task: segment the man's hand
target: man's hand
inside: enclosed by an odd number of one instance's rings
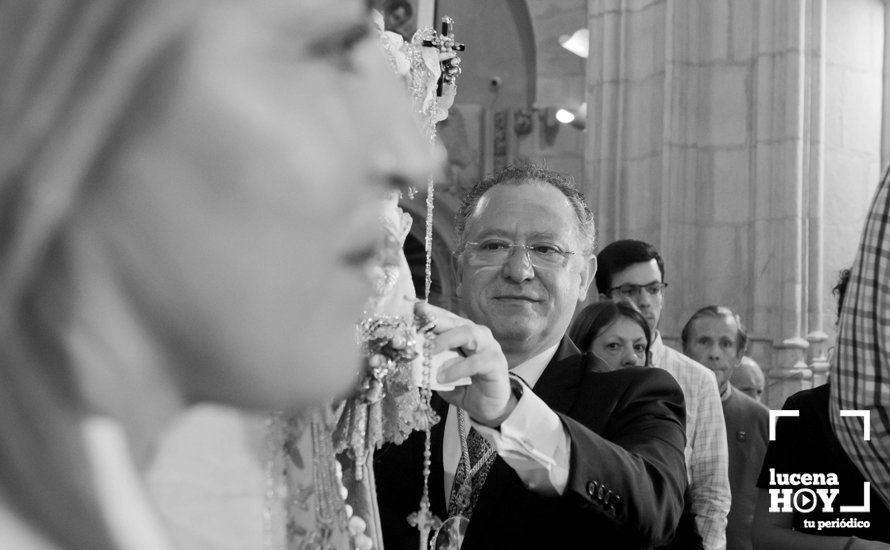
[[[472,381],[471,385],[457,387],[453,390],[438,392],[446,401],[466,411],[475,422],[491,427],[497,427],[509,416],[516,404],[509,382],[507,361],[499,345],[487,327],[481,326],[441,308],[418,301],[415,311],[418,315],[435,319],[435,327],[431,330],[437,335],[432,354],[449,349],[457,351],[463,357],[447,360],[439,369],[437,381],[446,384],[468,376]]]

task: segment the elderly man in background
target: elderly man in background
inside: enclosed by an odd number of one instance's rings
[[[751,527],[757,495],[756,482],[766,450],[768,439],[769,409],[731,386],[729,380],[739,365],[747,345],[747,333],[738,316],[724,306],[708,306],[697,311],[684,326],[681,336],[684,353],[713,371],[718,382],[726,425],[729,454],[729,476],[732,500],[726,532],[727,550],[752,550]]]
[[[747,395],[756,401],[761,402],[765,384],[765,376],[759,364],[749,357],[744,355],[741,360],[738,367],[734,369],[730,378],[730,382],[734,388]]]

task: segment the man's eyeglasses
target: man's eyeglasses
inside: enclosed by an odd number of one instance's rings
[[[532,266],[545,269],[565,267],[569,256],[575,253],[572,251],[564,250],[557,245],[545,243],[519,244],[497,239],[490,239],[479,242],[465,242],[468,262],[471,266],[502,266],[512,255],[515,248],[523,251]]]
[[[625,298],[636,298],[640,296],[641,292],[645,291],[648,295],[653,296],[659,295],[668,285],[667,283],[659,282],[655,282],[645,285],[640,285],[626,284],[608,289],[607,295],[612,296],[618,295]]]

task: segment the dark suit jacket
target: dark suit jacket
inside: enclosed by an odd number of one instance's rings
[[[684,457],[685,435],[685,409],[682,391],[670,374],[659,369],[633,368],[604,373],[592,372],[593,360],[583,356],[566,337],[533,389],[559,415],[571,439],[570,470],[566,491],[559,497],[543,497],[527,489],[513,469],[498,457],[492,467],[482,491],[464,541],[463,550],[510,548],[560,548],[643,549],[671,539],[683,507],[683,495],[687,484]],[[415,432],[404,444],[385,446],[375,456],[375,475],[382,522],[385,550],[418,549],[418,531],[407,523],[406,516],[417,510],[422,488],[423,432]],[[432,511],[442,519],[447,518],[442,461],[443,420],[432,429],[432,461],[429,485]],[[436,398],[436,410],[443,418],[448,405]]]
[[[758,491],[756,485],[768,444],[769,424],[769,409],[760,403],[734,388],[730,387],[730,396],[722,402],[727,434],[729,455],[728,469],[732,500],[726,530],[727,550],[751,550],[753,546],[751,535],[755,507]]]

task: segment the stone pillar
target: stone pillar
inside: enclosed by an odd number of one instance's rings
[[[828,371],[830,366],[827,349],[828,335],[822,331],[814,331],[807,335],[806,339],[809,344],[809,367],[812,372],[812,382],[813,388],[827,383]]]
[[[707,303],[724,304],[739,313],[753,337],[774,341],[777,335],[803,335],[811,330],[810,321],[821,316],[821,283],[821,243],[823,139],[823,57],[824,0],[750,1],[734,0],[629,2],[618,0],[589,0],[590,56],[588,60],[588,102],[587,193],[598,217],[602,244],[618,238],[638,238],[653,243],[665,256],[668,288],[660,330],[673,337],[691,313]]]
[[[780,409],[788,397],[799,391],[811,388],[813,375],[806,362],[806,352],[810,344],[802,338],[794,337],[775,343],[776,361],[766,374],[766,384],[763,401],[770,409]]]
[[[826,17],[825,136],[823,236],[824,246],[823,262],[825,277],[821,290],[826,304],[821,326],[811,325],[811,330],[819,328],[833,334],[836,317],[835,299],[829,292],[836,280],[837,272],[851,264],[863,229],[867,210],[877,186],[882,168],[888,161],[885,153],[882,165],[882,151],[888,151],[887,135],[890,130],[887,109],[882,107],[890,104],[887,74],[890,58],[886,52],[890,45],[884,38],[887,10],[882,0],[828,0]]]
[[[890,165],[890,110],[886,109],[882,109],[881,138],[881,168]],[[890,40],[884,40],[884,47],[882,69],[882,97],[884,105],[890,105]],[[885,30],[890,28],[890,9],[885,9],[883,27]]]

